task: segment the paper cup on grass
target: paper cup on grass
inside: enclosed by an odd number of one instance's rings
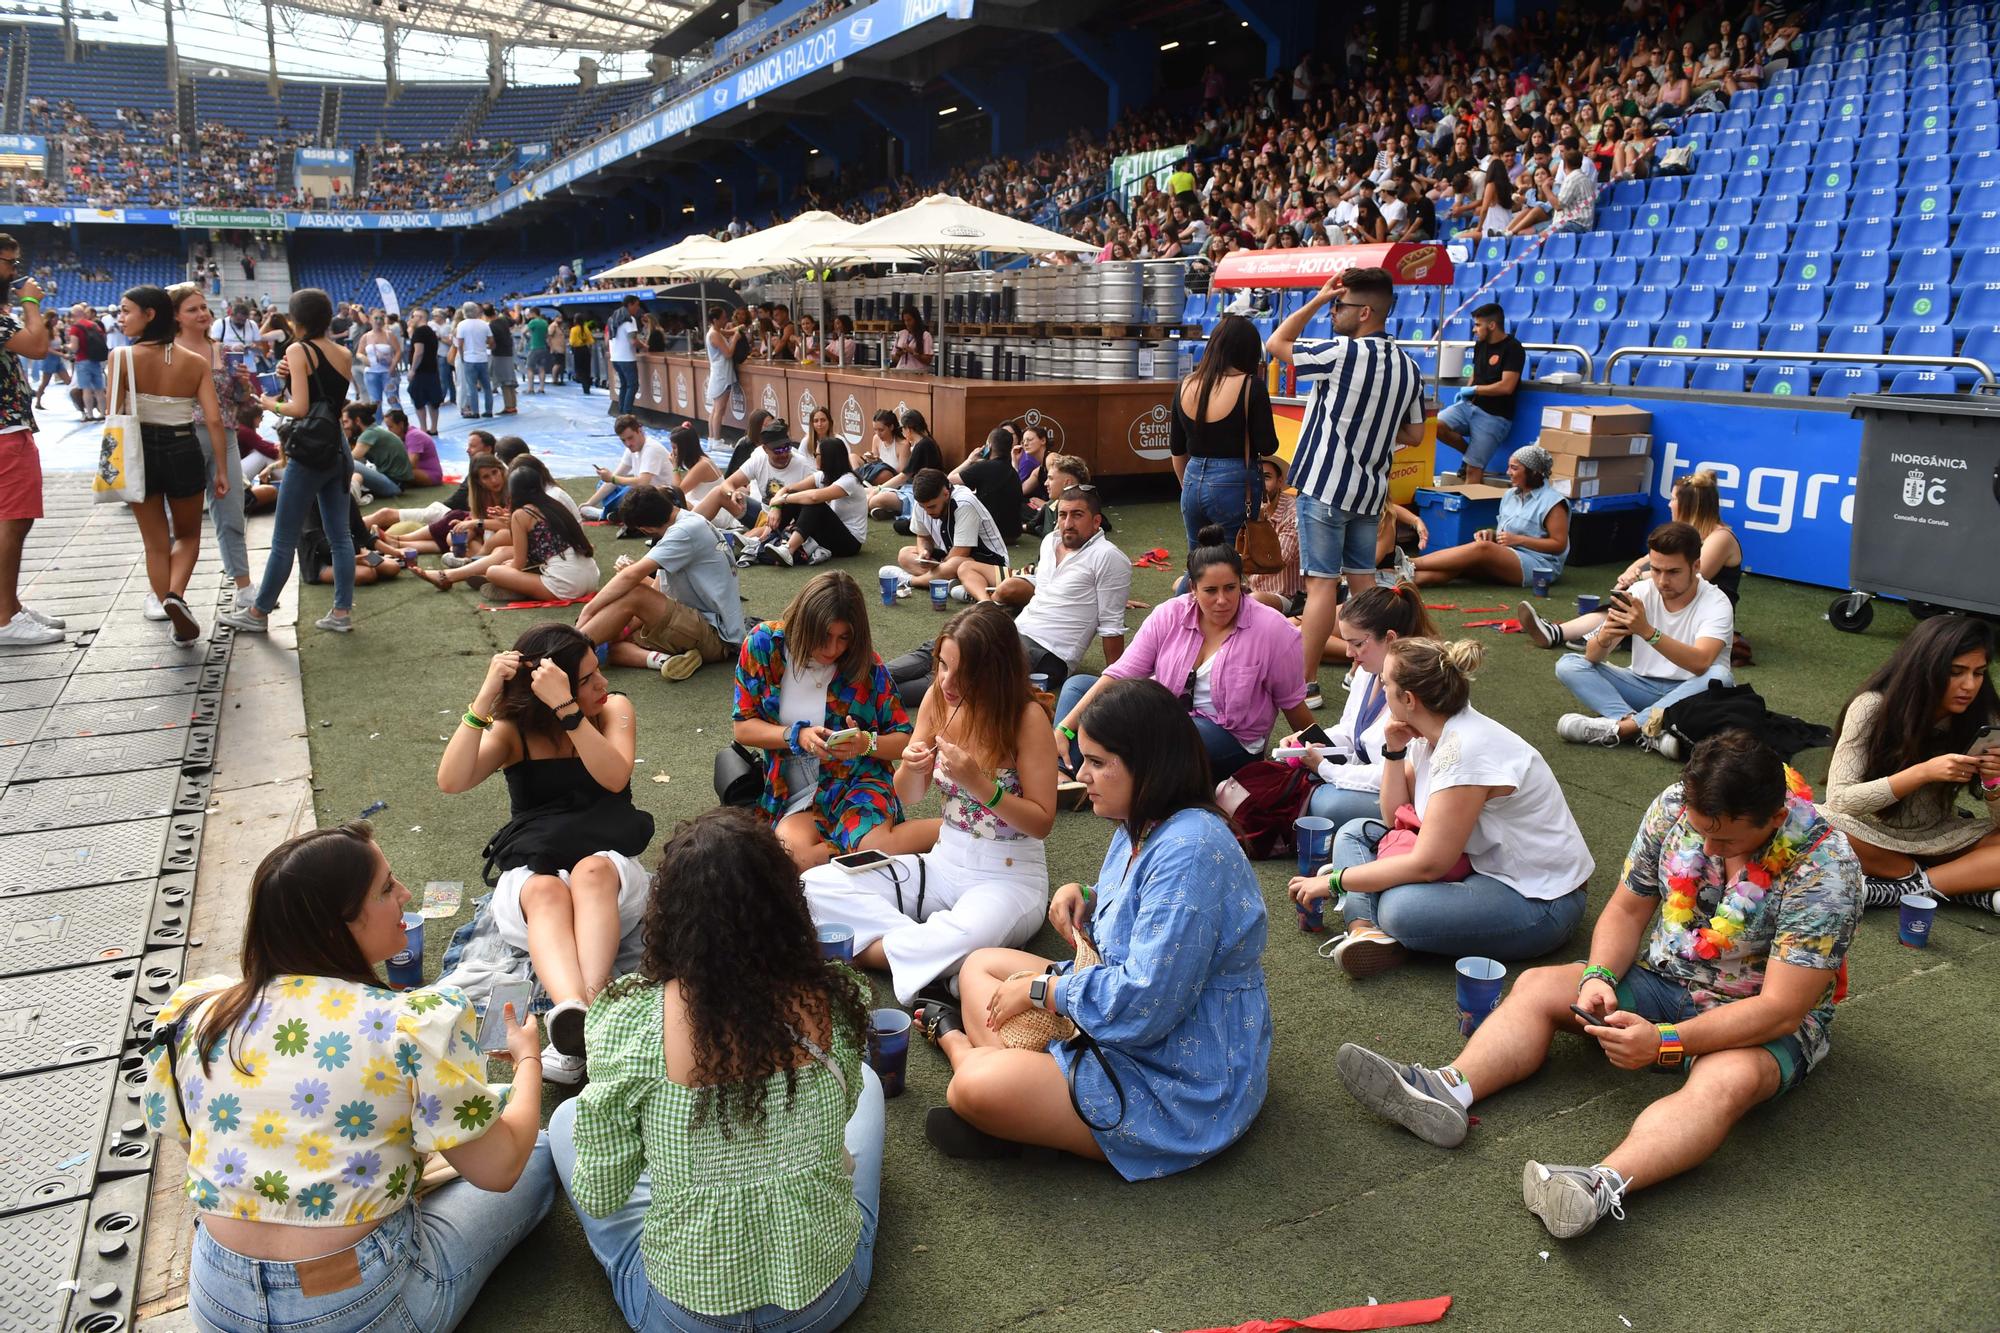
[[[1303,876],[1313,875],[1330,860],[1332,839],[1334,828],[1331,820],[1321,817],[1308,815],[1297,818],[1294,824],[1294,837],[1297,854],[1298,873]]]
[[[1458,960],[1456,967],[1457,1008],[1461,1035],[1469,1037],[1500,1003],[1506,971],[1504,965],[1493,959],[1481,957],[1469,957]]]
[[[853,959],[855,932],[851,926],[840,923],[827,923],[817,927],[817,933],[820,956],[823,960],[849,962]]]
[[[903,1092],[911,1028],[911,1016],[903,1010],[891,1008],[871,1010],[868,1040],[868,1061],[881,1080],[885,1097],[894,1097]]]
[[[1901,896],[1899,916],[1899,940],[1905,947],[1926,948],[1930,941],[1933,922],[1938,906],[1937,899],[1925,894],[1913,893]]]

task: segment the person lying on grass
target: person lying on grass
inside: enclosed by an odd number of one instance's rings
[[[1750,733],[1733,729],[1698,743],[1680,778],[1652,801],[1632,845],[1622,881],[1598,919],[1586,962],[1527,970],[1452,1062],[1438,1068],[1395,1062],[1351,1042],[1336,1054],[1336,1071],[1355,1100],[1439,1147],[1457,1147],[1467,1134],[1472,1104],[1537,1072],[1558,1032],[1594,1040],[1619,1070],[1659,1070],[1681,1081],[1640,1114],[1622,1143],[1592,1166],[1524,1165],[1523,1201],[1557,1239],[1582,1235],[1608,1215],[1624,1219],[1623,1197],[1705,1163],[1749,1109],[1797,1087],[1827,1055],[1843,961],[1862,910],[1862,873],[1848,840],[1820,815],[1798,776]]]

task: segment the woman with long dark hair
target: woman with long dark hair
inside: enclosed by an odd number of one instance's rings
[[[352,457],[342,446],[328,467],[309,466],[288,452],[275,509],[272,545],[253,606],[217,616],[220,622],[248,632],[263,633],[291,574],[305,511],[316,504],[329,541],[335,578],[333,609],[314,624],[320,629],[343,633],[350,632],[355,558],[347,522]],[[289,305],[290,323],[298,336],[286,347],[279,374],[290,384],[287,399],[259,396],[260,407],[295,420],[304,417],[314,404],[327,403],[336,421],[348,395],[352,361],[348,349],[328,336],[334,310],[328,294],[318,289],[303,289],[292,294]]]
[[[775,501],[779,518],[771,535],[765,538],[761,547],[783,565],[795,565],[801,556],[812,566],[857,554],[866,538],[868,515],[867,489],[852,466],[845,440],[829,428],[821,434],[818,424],[827,409],[816,409],[809,429],[814,437],[807,447],[812,450],[817,469],[809,478],[786,488]]]
[[[1262,482],[1255,460],[1280,451],[1269,395],[1261,373],[1264,355],[1263,340],[1247,317],[1224,314],[1212,330],[1200,367],[1182,382],[1174,398],[1169,439],[1172,461],[1182,488],[1180,506],[1189,548],[1196,546],[1198,533],[1210,524],[1221,527],[1225,544],[1233,545],[1247,517],[1261,510]]]
[[[1086,933],[1103,961],[1083,968],[1011,949],[989,948],[972,953],[959,974],[964,1015],[947,1003],[926,1001],[919,1014],[923,1030],[952,1063],[947,1107],[928,1112],[925,1134],[947,1156],[986,1157],[1016,1154],[1021,1144],[1044,1145],[1110,1164],[1126,1179],[1156,1178],[1196,1166],[1234,1142],[1254,1120],[1266,1092],[1272,1026],[1261,960],[1266,942],[1266,911],[1254,872],[1211,800],[1211,779],[1201,739],[1178,701],[1152,681],[1119,681],[1095,697],[1081,719],[1082,779],[1096,815],[1117,824],[1095,885],[1065,884],[1049,903],[1049,921],[1067,941]],[[1032,1007],[1073,1020],[1080,1036],[1042,1050],[1010,1048],[1000,1029]]]
[[[890,369],[900,371],[929,372],[935,359],[933,338],[923,317],[915,306],[904,308],[900,317],[900,328],[894,339]]]
[[[514,600],[567,601],[586,596],[596,588],[602,576],[592,546],[579,520],[565,507],[550,498],[539,475],[532,469],[514,469],[509,472],[510,519],[511,539],[504,549],[466,564],[434,571],[413,565],[411,572],[444,593],[460,582],[489,583]]]
[[[571,626],[547,623],[524,632],[511,650],[493,656],[485,678],[440,759],[436,783],[446,795],[472,791],[497,771],[505,775],[511,820],[488,847],[491,869],[500,872],[489,907],[501,940],[526,955],[534,978],[551,1000],[546,1073],[553,1081],[574,1083],[583,1075],[583,1010],[612,977],[626,937],[636,931],[645,898],[647,875],[636,859],[652,838],[652,819],[633,807],[630,786],[636,748],[636,715],[628,698],[609,691],[591,641]]]
[[[763,622],[744,639],[737,668],[733,734],[736,742],[762,755],[763,788],[757,804],[802,872],[824,863],[833,855],[858,850],[915,851],[928,844],[898,829],[904,816],[889,767],[903,756],[912,728],[890,675],[871,643],[866,601],[852,576],[831,570],[810,579],[776,620]]]
[[[674,474],[673,484],[680,488],[689,506],[693,506],[708,495],[723,480],[723,475],[704,450],[700,433],[691,426],[681,426],[669,432],[669,446]]]
[[[145,485],[144,499],[130,505],[141,534],[149,588],[171,626],[174,643],[186,645],[198,641],[203,630],[184,599],[199,554],[204,490],[213,490],[219,500],[241,481],[232,479],[230,436],[223,432],[219,407],[206,356],[183,349],[176,360],[176,305],[166,291],[154,286],[136,286],[122,295],[118,313],[119,327],[132,343],[112,353],[113,397],[109,411],[120,414],[131,403],[140,423]],[[205,463],[193,423],[198,408],[206,426],[212,457]]]
[[[505,1051],[486,1053],[515,1062],[512,1088],[486,1085],[476,1010],[460,990],[437,985],[397,994],[385,986],[378,967],[407,946],[401,918],[411,899],[363,822],[300,834],[269,852],[254,872],[238,980],[217,976],[188,981],[170,997],[157,1018],[142,1109],[149,1126],[187,1144],[186,1189],[198,1216],[188,1275],[190,1311],[204,1333],[256,1328],[306,1328],[341,1333],[401,1324],[443,1331],[456,1327],[492,1270],[549,1210],[555,1188],[549,1153],[538,1137],[541,1078],[536,1029],[527,1013],[510,1014]],[[426,1153],[439,1151],[461,1177],[416,1197]]]
[[[643,954],[635,972],[614,982],[589,1010],[589,1085],[552,1115],[548,1136],[557,1170],[628,1325],[648,1332],[710,1328],[831,1329],[844,1322],[865,1297],[872,1274],[884,1132],[883,1088],[863,1058],[868,1020],[865,984],[850,969],[823,962],[794,864],[771,831],[745,810],[721,808],[679,825],[665,846],[646,910]]]
[[[1023,647],[1009,615],[994,604],[980,604],[955,615],[940,632],[930,659],[936,671],[919,707],[913,736],[895,773],[895,792],[906,807],[917,805],[935,787],[942,800],[942,824],[933,851],[897,857],[881,868],[854,875],[832,865],[807,871],[803,883],[816,920],[853,926],[856,962],[890,972],[898,1001],[907,1004],[930,982],[953,973],[972,950],[990,946],[1017,947],[1033,935],[1042,920],[1048,889],[1043,841],[1053,826],[1056,806],[1056,754],[1047,711],[1031,697]]]
[[[251,604],[250,569],[245,529],[244,498],[249,488],[240,468],[240,451],[233,436],[225,438],[219,449],[209,435],[206,421],[194,421],[209,488],[214,498],[208,509],[224,571],[234,582],[237,608]],[[176,312],[176,347],[204,358],[209,364],[219,412],[224,422],[233,424],[250,401],[255,382],[239,360],[224,356],[222,347],[210,335],[214,320],[200,285],[182,282],[167,290]],[[228,484],[217,490],[215,483],[219,474]],[[215,471],[219,463],[226,463],[220,474]]]
[[[1905,893],[1929,892],[1961,904],[1994,911],[2000,900],[2000,836],[1994,821],[2000,801],[2000,701],[1991,678],[1996,633],[1987,621],[1959,615],[1937,615],[1921,622],[1849,700],[1837,729],[1822,811],[1829,823],[1848,836],[1866,876],[1866,907],[1895,907]]]

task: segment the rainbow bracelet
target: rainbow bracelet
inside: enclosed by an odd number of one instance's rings
[[[1660,1045],[1656,1057],[1656,1064],[1665,1068],[1679,1067],[1683,1063],[1685,1056],[1684,1046],[1675,1025],[1671,1023],[1656,1023],[1660,1038]]]

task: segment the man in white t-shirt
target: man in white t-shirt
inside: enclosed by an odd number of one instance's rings
[[[953,595],[964,601],[987,601],[1005,576],[1007,545],[990,513],[968,488],[952,486],[944,472],[926,467],[911,480],[915,508],[910,519],[917,544],[901,548],[897,565],[915,581],[930,583],[943,578],[958,583]]]
[[[468,301],[461,309],[461,318],[453,329],[461,371],[462,413],[468,418],[489,417],[494,414],[493,389],[490,371],[492,356],[492,331],[479,305]],[[483,391],[483,411],[480,406]]]
[[[616,375],[616,412],[622,415],[632,413],[638,385],[637,366],[637,334],[641,303],[637,296],[626,296],[620,310],[612,315],[606,324],[607,356]]]
[[[583,502],[582,511],[586,520],[597,521],[615,511],[627,492],[634,487],[668,486],[674,483],[675,477],[670,454],[664,446],[648,438],[643,425],[636,416],[627,414],[616,419],[614,428],[625,450],[614,467],[595,466],[600,486]]]
[[[815,468],[801,453],[791,435],[789,424],[782,418],[771,418],[760,434],[760,445],[739,468],[726,477],[694,506],[695,512],[725,530],[739,525],[746,530],[755,529],[763,512],[779,491],[811,479]]]
[[[1557,663],[1556,676],[1592,713],[1566,713],[1557,723],[1557,734],[1567,742],[1613,747],[1635,737],[1645,749],[1659,749],[1660,717],[1671,704],[1706,691],[1711,681],[1733,684],[1728,651],[1733,635],[1733,608],[1724,593],[1698,574],[1702,540],[1694,527],[1670,521],[1648,535],[1648,574],[1607,607],[1604,623],[1589,637],[1583,655],[1568,654]],[[1630,636],[1632,648],[1632,668],[1617,667],[1607,660],[1620,641]]]

